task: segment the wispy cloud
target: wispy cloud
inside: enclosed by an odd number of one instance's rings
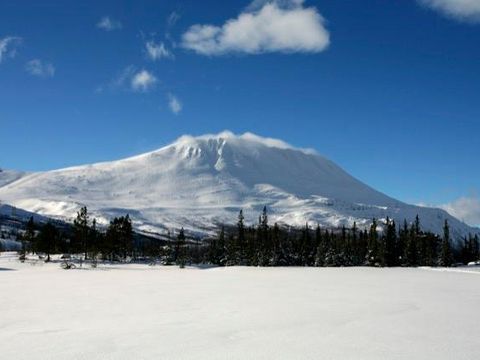
[[[205,24],[197,24],[190,27],[182,36],[182,46],[203,55],[221,55],[229,53],[239,53],[254,54],[270,52],[278,52],[291,53],[295,52],[314,53],[325,50],[329,44],[329,33],[325,27],[323,18],[315,7],[304,7],[304,0],[280,0],[258,1],[252,3],[236,18],[227,20],[224,24],[220,26]]]
[[[20,37],[12,36],[6,36],[8,37],[0,38],[0,63],[6,58],[13,58],[16,54],[16,50],[17,46],[21,43],[22,39]]]
[[[480,226],[480,198],[475,195],[469,196],[461,197],[447,204],[442,205],[438,206],[457,218],[472,226]]]
[[[121,90],[137,92],[147,92],[153,89],[158,81],[158,80],[154,74],[144,69],[139,69],[132,65],[129,65],[120,72],[107,84],[98,85],[94,92],[98,93],[102,93],[106,91],[114,91],[119,89]]]
[[[460,21],[473,22],[480,22],[480,0],[416,0],[421,4],[433,9],[441,13],[446,16],[453,18]]]
[[[38,59],[34,59],[29,61],[28,61],[25,66],[26,71],[28,72],[32,75],[45,78],[52,77],[55,75],[55,67],[50,63],[46,62],[42,62],[42,61]]]
[[[170,109],[175,115],[179,114],[182,110],[183,108],[181,103],[178,98],[174,95],[170,93],[168,95],[168,105]]]
[[[122,28],[122,23],[119,21],[112,18],[108,16],[104,16],[104,17],[100,19],[96,26],[100,29],[107,31],[109,31],[118,30]]]
[[[159,60],[163,58],[171,59],[175,58],[171,51],[169,51],[163,42],[155,43],[155,41],[151,40],[152,41],[147,41],[145,44],[145,50],[148,57],[149,58],[154,61]]]
[[[176,12],[174,11],[168,16],[167,21],[167,27],[170,28],[174,26],[180,18],[180,15]]]
[[[157,82],[157,78],[150,72],[144,69],[139,71],[134,74],[133,75],[130,82],[131,87],[133,91],[144,92],[146,92],[153,88]]]

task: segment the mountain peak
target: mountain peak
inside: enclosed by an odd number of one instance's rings
[[[228,143],[239,146],[263,146],[271,148],[285,149],[289,149],[303,152],[307,154],[317,154],[316,150],[310,149],[298,148],[282,140],[268,137],[264,137],[250,132],[246,132],[242,134],[236,134],[229,130],[225,130],[216,134],[206,134],[197,136],[187,135],[180,136],[172,145],[179,146],[194,146],[203,143],[213,143],[211,142],[222,144]]]

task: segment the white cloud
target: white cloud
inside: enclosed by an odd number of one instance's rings
[[[43,62],[38,59],[34,59],[28,62],[27,62],[25,67],[26,71],[35,76],[47,78],[48,77],[53,77],[55,73],[55,68],[51,63]]]
[[[132,90],[142,92],[146,92],[156,85],[157,79],[153,74],[146,70],[141,70],[137,72],[132,76],[130,83]]]
[[[163,42],[157,43],[156,44],[153,40],[151,41],[147,41],[145,45],[147,55],[153,61],[165,58],[173,59],[174,55],[168,50]]]
[[[170,93],[169,95],[168,93],[168,105],[170,109],[175,115],[179,114],[182,110],[182,105],[178,98],[174,95]]]
[[[99,22],[96,24],[97,28],[102,29],[106,31],[110,31],[122,29],[122,25],[120,21],[113,19],[108,16],[104,16],[106,17],[101,18]]]
[[[13,58],[16,54],[16,48],[21,41],[22,39],[19,37],[11,36],[7,36],[7,37],[0,39],[0,64],[6,57]]]
[[[480,0],[417,0],[422,4],[442,13],[447,16],[454,18],[458,20],[472,22],[480,22]]]
[[[450,203],[439,206],[448,212],[453,216],[459,219],[472,226],[480,226],[480,199],[477,195],[466,197],[462,197]]]
[[[203,55],[220,55],[228,53],[241,53],[254,54],[270,52],[283,52],[287,53],[300,52],[319,52],[325,50],[329,44],[329,33],[324,26],[324,20],[315,7],[303,7],[303,0],[256,0],[236,18],[227,20],[222,26],[196,24],[190,27],[182,36],[182,46]]]

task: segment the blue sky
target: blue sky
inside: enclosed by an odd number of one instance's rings
[[[236,133],[251,132],[284,140],[296,146],[314,148],[366,183],[392,196],[408,202],[450,206],[455,214],[471,223],[480,223],[480,160],[480,46],[480,1],[468,0],[337,1],[331,0],[213,1],[43,1],[5,0],[0,5],[0,167],[27,170],[44,170],[79,164],[120,158],[161,147],[183,134],[213,133],[228,129]]]

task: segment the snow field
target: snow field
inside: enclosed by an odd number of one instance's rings
[[[0,255],[0,358],[7,359],[339,359],[476,359],[480,343],[479,326],[480,273],[398,268],[249,268],[241,267],[204,269],[138,265],[101,266],[96,269],[61,270],[58,263],[32,265],[18,262],[12,252]]]

